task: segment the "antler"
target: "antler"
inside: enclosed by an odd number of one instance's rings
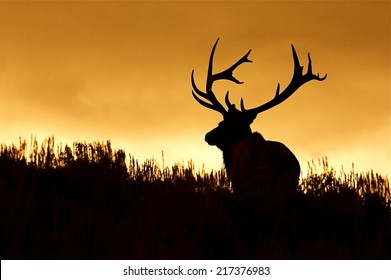
[[[292,49],[292,53],[294,62],[294,71],[293,76],[291,81],[284,91],[280,93],[280,84],[278,83],[275,97],[271,100],[264,104],[258,107],[249,110],[245,109],[243,99],[241,99],[241,108],[242,112],[245,112],[252,115],[254,119],[258,113],[265,111],[281,103],[291,96],[296,90],[306,83],[312,80],[316,80],[321,81],[326,80],[327,74],[321,78],[319,74],[315,75],[312,72],[312,67],[310,53],[308,53],[308,66],[307,73],[303,75],[303,68],[300,64],[297,54],[293,45],[291,45]]]
[[[212,74],[212,67],[214,54],[219,38],[218,38],[215,43],[212,49],[209,62],[207,78],[206,83],[206,93],[199,90],[195,83],[194,78],[194,70],[192,71],[191,78],[192,85],[194,92],[192,89],[192,94],[195,99],[202,105],[213,110],[220,112],[224,116],[227,112],[223,105],[218,101],[215,95],[212,90],[212,86],[215,81],[220,80],[229,80],[235,83],[240,84],[244,83],[236,79],[233,75],[233,71],[241,64],[247,62],[253,62],[248,59],[251,49],[240,59],[234,64],[229,68],[223,71],[216,74]],[[228,96],[229,92],[227,91],[225,98],[226,105],[230,107],[232,106],[229,100]],[[203,100],[204,99],[210,102],[210,103]]]

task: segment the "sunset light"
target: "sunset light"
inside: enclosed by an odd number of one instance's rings
[[[391,1],[286,1],[0,1],[0,255],[3,279],[52,279],[54,274],[76,279],[156,278],[178,276],[182,279],[223,279],[252,279],[269,276],[273,279],[311,279],[346,278],[365,279],[388,274],[391,266],[391,191],[389,181],[391,166]]]
[[[307,67],[307,52],[311,53],[314,74],[329,75],[325,81],[307,83],[284,103],[259,115],[252,125],[253,131],[258,131],[267,139],[284,143],[299,159],[303,176],[307,171],[307,162],[326,156],[333,167],[350,170],[353,162],[356,171],[374,171],[387,176],[391,170],[390,77],[390,2],[347,2],[343,1],[317,2],[312,1],[242,2],[148,2],[68,2],[0,2],[0,139],[3,144],[19,143],[19,137],[29,142],[32,134],[40,140],[54,135],[56,143],[71,144],[75,141],[110,141],[115,149],[121,149],[141,160],[154,157],[160,163],[163,150],[166,165],[194,160],[197,169],[220,169],[223,163],[221,152],[204,141],[205,133],[215,127],[222,119],[220,115],[199,105],[191,95],[190,71],[195,70],[195,78],[200,85],[204,85],[210,51],[218,36],[220,40],[215,56],[215,71],[223,70],[252,48],[250,59],[254,62],[240,66],[234,76],[245,83],[238,85],[228,82],[220,82],[214,90],[223,103],[225,92],[229,89],[231,101],[239,107],[242,96],[247,107],[255,107],[273,98],[278,82],[284,89],[292,78],[293,66],[290,45],[294,45],[305,72]]]

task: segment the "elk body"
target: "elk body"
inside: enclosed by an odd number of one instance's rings
[[[300,173],[300,165],[294,154],[283,144],[279,142],[265,140],[261,134],[252,132],[250,126],[258,114],[276,106],[286,100],[302,85],[312,80],[323,81],[327,76],[322,77],[313,74],[310,55],[308,54],[309,63],[307,73],[303,75],[303,68],[300,64],[295,49],[292,44],[292,52],[294,63],[294,73],[291,81],[284,91],[280,92],[280,85],[278,84],[275,97],[261,106],[251,109],[246,109],[242,98],[240,104],[241,110],[236,109],[235,105],[229,101],[229,91],[225,96],[226,109],[217,99],[212,89],[213,83],[219,80],[228,80],[238,84],[242,83],[233,76],[233,72],[241,63],[252,62],[249,58],[250,50],[232,66],[224,71],[213,74],[213,59],[218,39],[212,49],[210,57],[206,83],[206,92],[201,91],[196,85],[194,79],[194,70],[192,71],[191,80],[193,89],[192,93],[194,98],[205,107],[221,113],[224,118],[217,127],[206,134],[205,140],[208,144],[217,146],[223,153],[224,164],[235,193],[267,197],[278,195],[283,196],[294,192],[298,184]]]

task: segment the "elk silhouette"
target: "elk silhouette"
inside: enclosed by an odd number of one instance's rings
[[[246,109],[242,97],[240,104],[241,110],[236,109],[235,105],[230,103],[228,90],[225,96],[225,102],[228,110],[218,101],[212,89],[214,82],[221,80],[227,80],[239,84],[243,84],[233,76],[233,72],[241,63],[252,62],[248,57],[251,49],[240,59],[226,70],[213,74],[212,64],[215,51],[219,39],[218,38],[211,51],[206,81],[206,92],[201,91],[196,85],[194,78],[194,69],[191,74],[192,92],[193,97],[203,106],[223,114],[223,119],[218,126],[206,134],[205,140],[208,144],[217,146],[223,153],[223,159],[227,174],[232,183],[234,193],[262,196],[276,195],[283,196],[293,192],[297,189],[300,173],[300,165],[294,154],[283,144],[279,142],[265,140],[262,135],[256,132],[252,132],[250,126],[258,114],[274,107],[286,100],[300,87],[311,80],[323,81],[328,76],[321,77],[312,73],[312,68],[310,54],[308,54],[308,68],[307,73],[303,75],[303,68],[300,64],[295,48],[291,44],[294,63],[294,70],[292,79],[288,86],[280,94],[280,85],[278,84],[275,97],[262,105],[252,109]]]

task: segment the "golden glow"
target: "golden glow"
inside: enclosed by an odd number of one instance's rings
[[[307,66],[307,51],[311,52],[314,73],[329,74],[324,82],[314,81],[304,86],[285,103],[259,116],[253,125],[253,130],[261,132],[265,138],[284,142],[298,157],[305,173],[306,161],[328,155],[330,164],[338,168],[342,163],[348,170],[353,162],[357,171],[372,169],[388,176],[391,169],[390,81],[390,2],[298,2],[294,1],[286,2],[163,2],[0,2],[0,142],[9,144],[18,141],[19,136],[29,139],[31,134],[43,137],[54,135],[56,140],[69,143],[78,140],[97,141],[111,140],[114,147],[121,148],[141,159],[152,157],[160,158],[161,150],[165,151],[166,164],[191,159],[196,162],[196,167],[217,168],[221,166],[221,153],[204,142],[204,134],[217,125],[221,118],[218,114],[201,107],[191,96],[190,73],[194,69],[197,83],[203,85],[210,50],[217,37],[221,37],[215,55],[215,69],[224,69],[252,48],[250,57],[255,63],[243,65],[235,71],[235,76],[246,83],[242,85],[223,83],[218,87],[220,99],[229,88],[232,101],[238,102],[243,95],[248,107],[255,106],[272,98],[278,81],[284,88],[290,80],[293,67],[290,45],[294,43],[302,65]]]

